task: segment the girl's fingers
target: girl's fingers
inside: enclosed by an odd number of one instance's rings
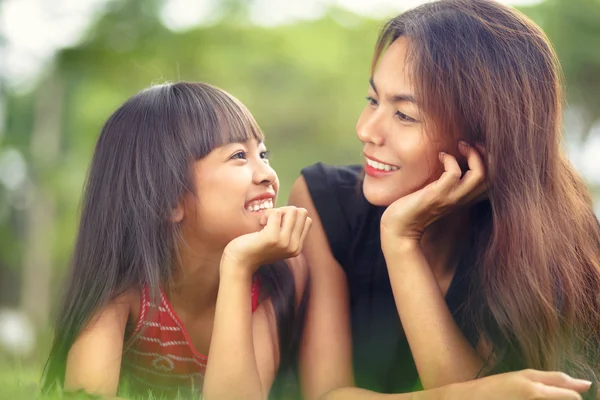
[[[289,246],[294,228],[295,228],[298,215],[298,208],[291,206],[281,208],[283,215],[282,225],[280,235],[280,247],[284,248]]]
[[[301,237],[300,242],[300,248],[302,248],[303,244],[308,233],[312,224],[312,219],[309,217],[307,217],[305,221],[304,226]]]
[[[289,245],[289,250],[295,253],[298,249],[298,248],[302,246],[302,236],[305,228],[305,224],[308,217],[308,213],[306,209],[302,208],[297,208],[297,216],[296,220],[295,225],[291,234]]]
[[[269,214],[265,213],[261,219],[265,217],[268,218],[262,232],[266,235],[270,244],[276,244],[278,239],[280,235],[282,219],[283,214],[280,209],[273,209],[269,210]]]

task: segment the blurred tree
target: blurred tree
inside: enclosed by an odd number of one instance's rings
[[[545,31],[556,49],[565,75],[568,92],[569,105],[577,109],[582,122],[581,131],[577,133],[584,142],[590,134],[595,123],[600,122],[600,0],[547,0],[538,5],[531,7],[523,8],[524,12],[537,22]]]

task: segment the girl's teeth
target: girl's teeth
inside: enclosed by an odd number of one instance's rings
[[[263,201],[254,202],[253,204],[246,206],[246,210],[249,211],[256,211],[273,208],[273,203],[272,199],[261,200]]]

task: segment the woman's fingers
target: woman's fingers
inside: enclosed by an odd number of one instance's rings
[[[582,400],[581,395],[575,391],[567,389],[550,386],[545,385],[541,383],[536,383],[537,387],[535,389],[535,395],[534,399],[557,400]]]
[[[478,197],[487,190],[485,183],[485,166],[482,157],[477,149],[463,141],[459,142],[459,151],[466,157],[468,165],[468,169],[456,187],[452,195],[452,200],[457,203],[467,203]]]
[[[449,154],[440,151],[439,158],[444,167],[444,171],[441,176],[435,184],[435,189],[440,196],[448,196],[460,180],[462,172],[458,163],[455,157]]]
[[[578,379],[572,377],[562,372],[550,371],[526,370],[522,372],[526,377],[533,381],[541,383],[548,386],[572,390],[580,393],[588,390],[591,385],[590,381]]]

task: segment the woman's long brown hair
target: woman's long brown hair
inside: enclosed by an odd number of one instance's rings
[[[486,174],[490,201],[474,207],[472,262],[472,289],[466,306],[477,336],[492,344],[493,352],[486,373],[527,368],[565,371],[586,379],[594,372],[600,378],[600,228],[586,186],[561,151],[563,91],[559,64],[551,45],[539,27],[517,11],[492,1],[480,0],[444,0],[424,5],[404,13],[388,22],[381,33],[373,61],[373,68],[388,45],[400,36],[406,37],[410,42],[409,61],[418,101],[427,121],[439,132],[447,132],[454,141],[458,138],[483,145],[486,152]]]

